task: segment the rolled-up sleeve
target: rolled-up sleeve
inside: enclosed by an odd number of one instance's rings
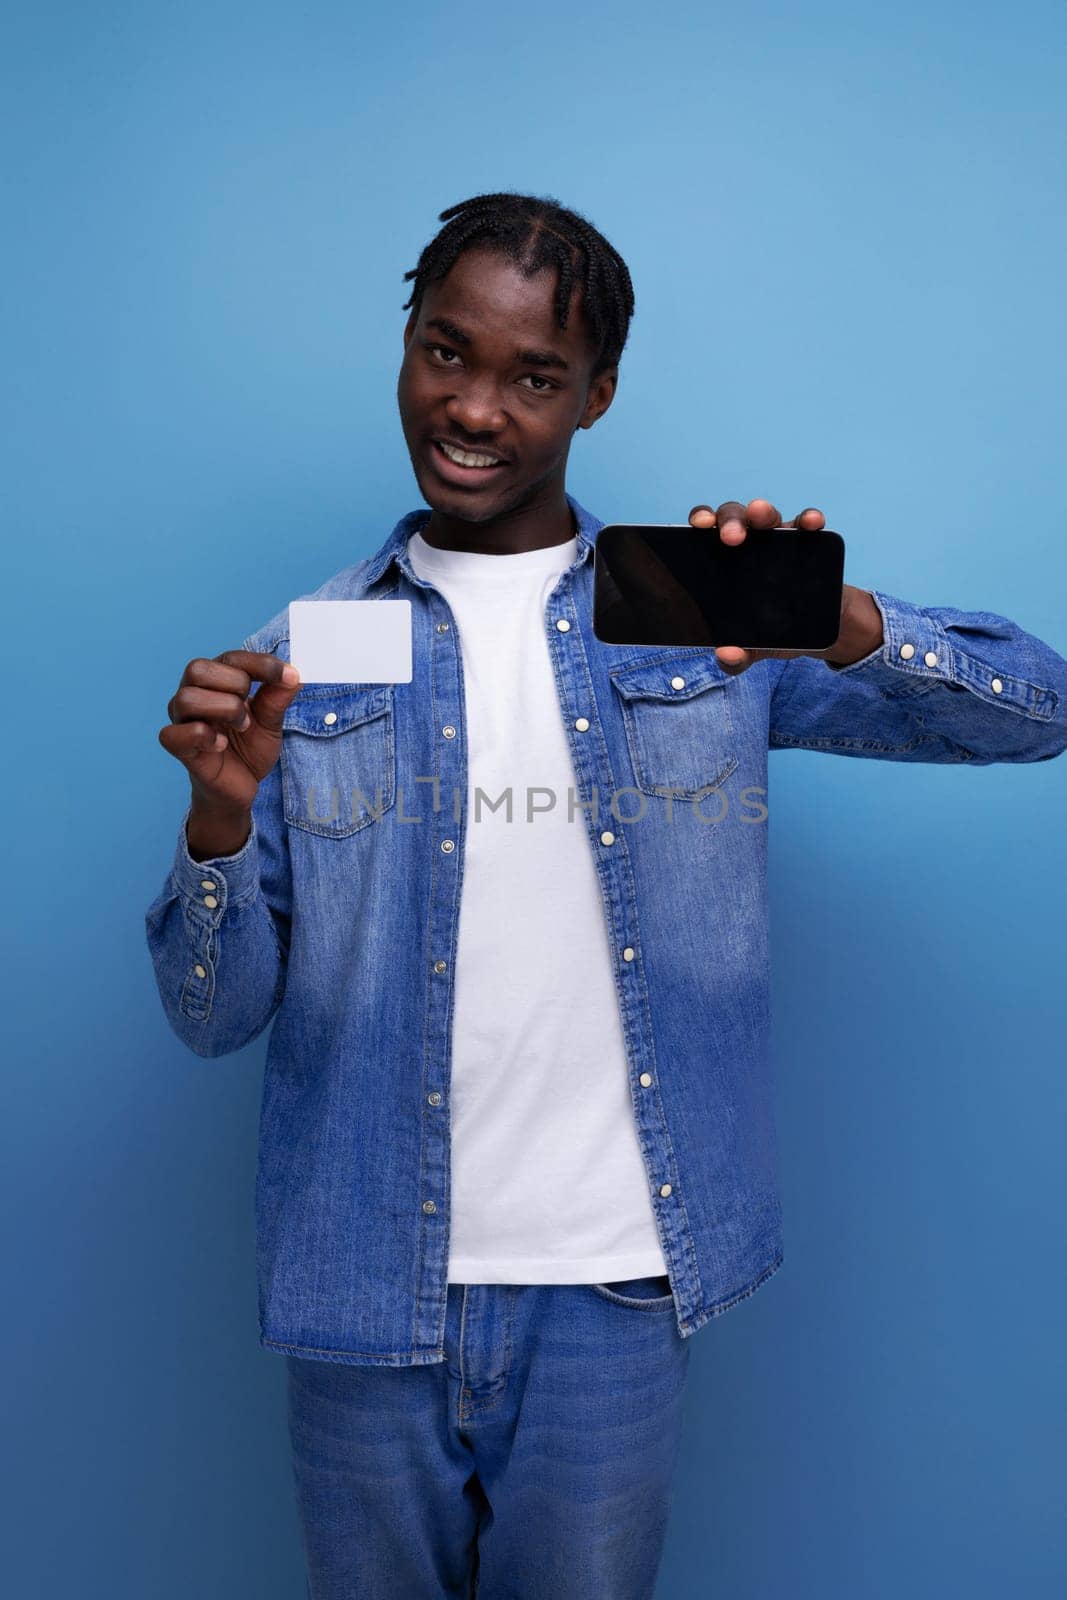
[[[883,620],[883,644],[859,661],[835,668],[815,657],[798,657],[779,662],[770,703],[769,740],[770,749],[802,748],[876,759],[981,765],[1049,760],[1067,748],[1067,661],[1047,644],[1000,614],[936,606],[921,607],[874,589],[870,591]]]

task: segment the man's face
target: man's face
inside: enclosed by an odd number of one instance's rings
[[[527,280],[513,262],[481,247],[462,253],[444,279],[427,286],[417,320],[412,312],[404,331],[404,354],[398,382],[398,399],[403,430],[421,493],[433,511],[468,522],[483,523],[540,499],[562,494],[567,456],[576,427],[589,427],[610,405],[618,379],[615,367],[591,381],[592,352],[579,289],[572,300],[567,331],[558,328],[554,308],[557,272],[548,269]],[[469,452],[491,456],[499,465],[471,467],[448,459],[437,440]]]

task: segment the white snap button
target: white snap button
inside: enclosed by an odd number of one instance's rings
[[[563,632],[569,631],[570,627],[570,623],[566,618],[562,618],[556,621],[556,627],[558,631]]]
[[[915,648],[911,643],[906,643],[901,646],[899,651],[900,657],[907,660],[911,658],[915,652]]]
[[[652,1081],[651,1074],[645,1072],[640,1075],[639,1081],[643,1087],[647,1087],[651,1085]]]
[[[577,731],[587,731],[590,725],[588,720],[584,717],[580,717],[576,720],[574,725]]]
[[[216,908],[218,904],[217,899],[212,895],[207,895],[202,899],[205,906],[212,910]]]
[[[1000,694],[1003,689],[1003,682],[998,678],[994,678],[991,683],[991,687],[994,693]]]
[[[450,739],[456,737],[456,730],[454,726],[450,725],[445,725],[442,729],[443,736]]]
[[[441,1102],[442,1096],[440,1092],[435,1091],[428,1094],[427,1098],[428,1102],[431,1106],[438,1106]]]
[[[680,676],[674,676],[671,680],[671,687],[678,690],[685,686],[685,679]]]
[[[931,651],[925,654],[924,661],[927,666],[932,667],[937,664],[937,656],[935,652]]]
[[[428,1200],[423,1203],[423,1211],[428,1214],[432,1214],[436,1212],[436,1205],[432,1200]]]
[[[446,633],[449,629],[449,625],[447,621],[441,621],[436,626],[436,631],[439,633]]]
[[[433,965],[433,970],[438,974],[446,972],[447,964],[444,960],[438,959]]]
[[[605,845],[612,845],[615,841],[615,835],[610,831],[605,831],[601,833],[600,838],[601,842]]]
[[[331,726],[337,722],[338,718],[337,713],[331,711],[325,714],[323,720],[326,725]]]
[[[625,947],[622,953],[623,960],[627,962],[633,961],[635,954],[633,947]]]
[[[197,964],[194,969],[196,976],[201,979],[206,977],[206,970],[202,965]]]
[[[672,1186],[668,1183],[661,1185],[659,1192],[662,1197],[666,1197],[670,1195],[672,1191]]]
[[[211,880],[201,880],[201,887],[205,890],[210,891],[214,891],[216,887],[215,882]]]
[[[455,844],[453,840],[449,839],[446,839],[441,842],[441,850],[445,853],[451,853],[455,848]]]

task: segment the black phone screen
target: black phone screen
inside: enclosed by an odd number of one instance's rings
[[[696,529],[689,525],[609,525],[598,531],[594,548],[594,634],[603,643],[630,644],[737,646],[751,648],[826,649],[836,641],[840,630],[845,546],[842,536],[832,530],[804,531],[789,528],[749,529],[742,545],[724,545],[715,529]]]

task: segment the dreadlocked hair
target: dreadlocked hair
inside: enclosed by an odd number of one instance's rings
[[[626,263],[589,220],[552,199],[508,191],[478,195],[441,211],[438,220],[446,224],[422,250],[416,267],[403,274],[405,281],[414,280],[412,296],[402,309],[413,308],[417,316],[427,284],[444,278],[461,253],[479,244],[515,261],[528,279],[547,267],[559,271],[554,304],[559,327],[566,331],[574,284],[580,284],[595,351],[593,378],[618,362],[625,345],[634,308],[633,286]]]

